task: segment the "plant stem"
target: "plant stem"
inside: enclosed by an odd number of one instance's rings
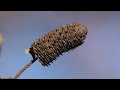
[[[19,71],[13,79],[17,79],[26,69],[34,63],[37,59],[37,58],[33,60],[32,60],[25,66]]]

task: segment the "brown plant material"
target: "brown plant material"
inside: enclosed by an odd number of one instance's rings
[[[64,26],[61,26],[57,28],[52,31],[48,32],[46,35],[41,38],[40,38],[34,42],[31,46],[32,49],[33,47],[33,51],[37,56],[40,62],[43,66],[47,66],[51,64],[50,63],[57,59],[61,54],[62,56],[62,53],[67,52],[74,49],[79,46],[83,44],[87,34],[88,30],[85,26],[80,24],[76,22],[74,23],[68,24]]]
[[[34,63],[37,59],[37,57],[35,60],[31,60],[26,66],[23,67],[25,68],[23,68],[17,73],[13,79],[17,79],[26,69]]]
[[[33,54],[34,52],[37,56],[38,57],[34,60],[30,62],[21,70],[16,75],[13,79],[17,79],[24,71],[38,59],[39,59],[40,63],[44,66],[46,66],[50,65],[51,61],[52,63],[54,59],[55,61],[58,56],[62,55],[62,53],[67,52],[70,50],[72,50],[79,46],[83,44],[85,39],[88,32],[88,30],[85,26],[80,24],[76,22],[74,23],[68,24],[64,26],[61,26],[57,28],[52,31],[47,33],[46,35],[39,39],[34,42],[31,46],[32,50],[33,48]]]
[[[34,52],[37,57],[36,59],[31,61],[22,69],[18,72],[14,78],[11,79],[16,79],[31,65],[32,65],[38,58],[40,62],[43,66],[47,66],[55,60],[61,55],[63,54],[61,53],[67,52],[74,49],[79,46],[83,44],[85,39],[88,32],[88,30],[85,26],[80,24],[76,22],[74,23],[68,24],[64,26],[61,26],[57,28],[52,31],[48,32],[46,35],[41,38],[40,38],[34,42],[31,46],[32,50],[33,48],[33,54]]]

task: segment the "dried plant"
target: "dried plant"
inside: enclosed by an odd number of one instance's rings
[[[17,79],[25,70],[37,60],[39,60],[40,63],[44,66],[49,66],[51,62],[52,63],[54,63],[52,62],[58,58],[56,57],[58,57],[64,53],[65,52],[67,52],[74,49],[79,46],[83,44],[85,39],[88,32],[88,30],[85,26],[80,24],[76,22],[70,24],[68,24],[64,26],[61,26],[49,32],[42,37],[38,39],[33,43],[29,49],[29,53],[32,55],[33,59],[33,60],[30,61],[21,71],[17,73],[15,77],[12,79]]]

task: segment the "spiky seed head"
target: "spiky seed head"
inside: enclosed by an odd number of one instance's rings
[[[88,30],[85,26],[80,24],[76,22],[74,23],[68,24],[64,26],[61,26],[57,28],[52,31],[49,32],[42,37],[36,40],[31,46],[33,48],[33,52],[35,53],[38,58],[40,62],[43,66],[46,66],[53,62],[55,60],[61,55],[65,52],[69,52],[67,51],[72,50],[79,46],[83,44],[87,34]]]

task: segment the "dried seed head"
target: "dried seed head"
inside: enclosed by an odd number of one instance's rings
[[[74,23],[68,24],[64,26],[61,26],[46,34],[41,38],[35,41],[31,46],[32,49],[33,47],[33,52],[35,53],[38,58],[40,62],[43,66],[47,66],[55,60],[61,55],[63,54],[61,53],[68,52],[70,50],[72,50],[79,46],[83,44],[85,39],[88,32],[88,30],[85,26],[80,24],[76,22]]]

